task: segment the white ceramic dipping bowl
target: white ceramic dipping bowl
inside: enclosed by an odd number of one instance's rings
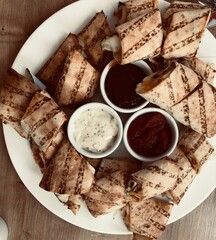
[[[145,108],[138,111],[129,117],[124,127],[123,138],[124,143],[126,148],[131,155],[137,159],[142,161],[145,162],[152,162],[160,159],[171,154],[176,147],[178,140],[179,136],[179,132],[177,124],[175,120],[170,114],[163,110],[158,108],[152,107],[148,107],[150,108]],[[129,143],[128,138],[128,130],[132,122],[138,117],[144,114],[149,113],[155,113],[153,112],[157,112],[162,114],[166,119],[170,127],[170,131],[171,133],[170,135],[171,139],[170,144],[166,151],[159,155],[152,157],[147,157],[139,154],[133,150]]]
[[[105,88],[105,82],[107,78],[107,75],[112,67],[118,64],[116,60],[112,60],[107,64],[102,72],[100,80],[100,88],[102,96],[105,102],[114,109],[119,112],[124,113],[132,113],[137,111],[145,107],[148,103],[148,101],[144,101],[143,103],[138,106],[131,108],[123,108],[116,105],[108,98]],[[146,75],[146,76],[151,74],[152,72],[151,68],[149,66],[145,61],[141,60],[138,61],[130,63],[139,67],[139,68],[143,70]],[[120,91],[121,91],[121,89],[117,89]],[[122,88],[124,87],[123,85]],[[134,90],[135,92],[135,89]]]
[[[96,102],[92,102],[83,105],[76,110],[71,116],[69,120],[67,129],[68,137],[71,143],[76,150],[81,154],[87,157],[92,158],[101,158],[110,155],[119,145],[121,141],[123,133],[123,128],[121,120],[119,116],[116,111],[109,106],[105,104]],[[76,134],[78,133],[77,128],[78,121],[79,123],[79,129],[85,133],[89,132],[89,137],[84,138],[84,141],[95,139],[96,133],[100,130],[105,130],[103,135],[100,135],[99,139],[101,143],[105,143],[105,139],[110,139],[109,135],[111,131],[106,131],[108,130],[107,126],[112,126],[111,122],[116,124],[117,130],[115,137],[113,137],[111,143],[106,149],[107,150],[99,151],[92,150],[93,148],[88,149],[85,144],[84,148],[84,145],[80,144],[80,140],[76,140],[81,136]],[[106,122],[107,125],[103,129],[101,128],[102,124],[105,120],[103,118],[107,118],[102,115],[102,117],[95,117],[97,116],[95,112],[87,121],[85,117],[82,123],[81,119],[82,113],[86,114],[90,110],[92,114],[92,109],[93,111],[98,110],[103,110],[106,114],[104,115],[111,117],[112,121]],[[97,122],[97,126],[95,128],[94,121]],[[92,129],[93,124],[94,125],[94,129]],[[98,126],[97,130],[94,130]],[[97,146],[99,145],[94,144]],[[90,129],[91,126],[91,130]]]

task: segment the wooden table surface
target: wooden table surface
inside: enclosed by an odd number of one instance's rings
[[[8,155],[4,140],[2,129],[2,125],[0,123],[0,215],[4,218],[8,225],[9,229],[9,240],[88,240],[129,240],[132,235],[110,235],[93,232],[85,230],[68,223],[51,213],[36,200],[22,183],[13,166]],[[69,0],[0,0],[0,88],[6,75],[6,71],[12,64],[18,52],[30,34],[47,18],[58,10],[75,1]],[[160,240],[216,240],[216,191],[214,191],[202,204],[189,214],[180,220],[167,226],[166,230]],[[214,32],[215,28],[210,31]]]

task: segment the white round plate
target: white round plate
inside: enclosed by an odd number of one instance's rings
[[[108,21],[113,29],[114,23],[114,18],[112,14],[118,4],[118,0],[111,0],[107,1],[97,0],[91,0],[90,5],[88,0],[83,0],[74,3],[64,8],[56,13],[44,22],[29,38],[23,46],[16,58],[12,67],[22,74],[24,74],[25,69],[28,68],[34,73],[36,73],[66,36],[69,32],[78,33],[90,20],[94,16],[96,12],[103,10],[108,17]],[[118,211],[116,214],[109,214],[96,219],[91,216],[84,203],[76,216],[61,203],[57,199],[53,194],[45,191],[38,186],[41,179],[42,175],[34,160],[28,143],[25,139],[20,137],[10,126],[3,125],[4,134],[6,143],[11,160],[19,176],[29,191],[33,194],[35,198],[49,210],[66,221],[80,227],[97,232],[112,234],[129,234]],[[214,189],[216,185],[216,176],[215,172],[216,166],[216,160],[209,160],[205,165],[190,187],[184,198],[179,206],[175,206],[168,223],[171,223],[181,218],[198,206]],[[216,61],[216,40],[210,32],[206,29],[199,49],[198,56],[209,62]],[[168,6],[168,3],[160,1],[159,6],[161,10]],[[211,142],[216,149],[216,138],[212,138]]]

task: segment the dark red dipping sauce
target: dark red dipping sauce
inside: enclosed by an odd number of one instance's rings
[[[112,66],[107,75],[105,83],[105,89],[107,96],[111,102],[115,105],[119,107],[128,109],[137,107],[139,106],[146,101],[146,100],[137,94],[136,95],[135,88],[136,90],[136,85],[141,82],[146,75],[144,71],[139,67],[133,64],[127,64],[123,65],[115,64],[116,65]]]
[[[147,157],[153,157],[158,156],[164,153],[169,147],[172,139],[170,127],[166,119],[162,114],[157,112],[151,113],[146,113],[135,118],[130,125],[128,129],[128,142],[131,148],[138,154]]]

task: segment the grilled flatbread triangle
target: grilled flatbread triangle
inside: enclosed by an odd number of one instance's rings
[[[149,58],[154,57],[160,54],[163,38],[163,33],[162,26],[161,17],[159,9],[155,9],[151,11],[138,17],[120,25],[115,28],[116,33],[110,38],[105,39],[102,43],[103,49],[107,50],[112,51],[115,59],[121,64],[125,64],[142,59],[146,59]]]
[[[85,201],[89,210],[94,217],[96,217],[113,211],[121,208],[127,203],[126,196],[124,181],[124,174],[120,171],[116,171],[116,172],[101,178],[96,181],[92,186],[90,190],[86,195],[85,193]]]
[[[21,121],[21,125],[25,131],[28,136],[32,138],[37,145],[41,151],[45,153],[55,137],[57,133],[67,119],[66,115],[59,107],[52,98],[48,95],[46,91],[42,91],[36,93],[29,104],[28,108],[23,116]]]
[[[77,36],[74,34],[70,33],[64,40],[60,45],[55,52],[42,67],[37,74],[37,76],[47,87],[50,93],[53,94],[55,91],[60,75],[61,75],[63,66],[69,51],[71,49],[81,50],[79,45],[78,43]]]
[[[127,190],[130,195],[135,197],[139,199],[147,199],[165,192],[169,190],[170,189],[172,189],[176,182],[179,172],[178,166],[173,162],[171,158],[167,157],[165,157],[165,158],[147,165],[142,169],[132,174],[131,175],[128,185]]]
[[[62,142],[58,150],[51,160],[49,164],[45,170],[39,186],[47,191],[57,194],[60,199],[64,198],[64,201],[72,211],[76,214],[81,204],[81,194],[88,193],[94,181],[94,170],[86,160],[80,155],[77,152],[72,146],[69,141],[65,138]]]
[[[165,59],[175,58],[188,57],[195,56],[204,31],[210,17],[211,12],[211,8],[205,8],[201,9],[177,12],[172,15],[172,19],[168,29],[166,37],[163,46],[161,54]]]
[[[189,186],[193,181],[196,176],[196,172],[191,165],[190,161],[188,159],[182,150],[177,146],[173,153],[170,156],[175,162],[179,168],[179,172],[176,183],[173,188],[169,190],[166,194],[175,204],[179,204],[181,200],[187,191]]]
[[[166,69],[152,74],[143,79],[143,81],[137,85],[136,92],[138,94],[150,102],[157,105],[163,109],[167,109],[179,102],[183,99],[192,91],[198,86],[201,81],[198,76],[194,71],[187,67],[179,63],[176,62]]]
[[[204,135],[210,138],[216,134],[216,113],[215,115],[216,109],[216,90],[208,83],[203,81],[195,91],[194,91],[183,100],[172,107],[172,113],[173,117],[181,123],[186,126],[190,126],[191,128],[199,133]]]
[[[179,141],[179,146],[184,153],[186,155],[192,166],[197,172],[199,172],[204,163],[213,155],[214,149],[208,141],[206,137],[203,135],[191,129],[192,128],[185,127],[181,132],[182,135]]]
[[[22,137],[27,137],[26,133],[23,129],[20,123],[21,119],[23,116],[27,108],[29,103],[34,95],[39,89],[33,82],[21,75],[13,69],[9,69],[7,77],[1,90],[0,97],[0,119],[2,119],[3,123],[11,125]]]
[[[129,202],[122,210],[123,220],[124,218],[125,223],[129,230],[136,234],[152,239],[158,239],[164,231],[172,210],[174,204],[158,199],[154,198],[150,198],[150,199],[133,202]],[[141,237],[137,239],[142,239]]]
[[[104,54],[104,52],[101,47],[101,43],[104,38],[108,37],[112,34],[105,15],[103,11],[96,13],[95,15],[86,26],[82,29],[78,35],[79,42],[83,49],[87,55],[91,64],[98,69],[100,66],[103,60]]]
[[[71,105],[75,103],[80,103],[86,101],[93,96],[99,83],[99,79],[100,75],[98,71],[92,66],[90,64],[78,51],[72,49],[69,52],[63,68],[62,74],[57,85],[55,96],[59,105]]]

